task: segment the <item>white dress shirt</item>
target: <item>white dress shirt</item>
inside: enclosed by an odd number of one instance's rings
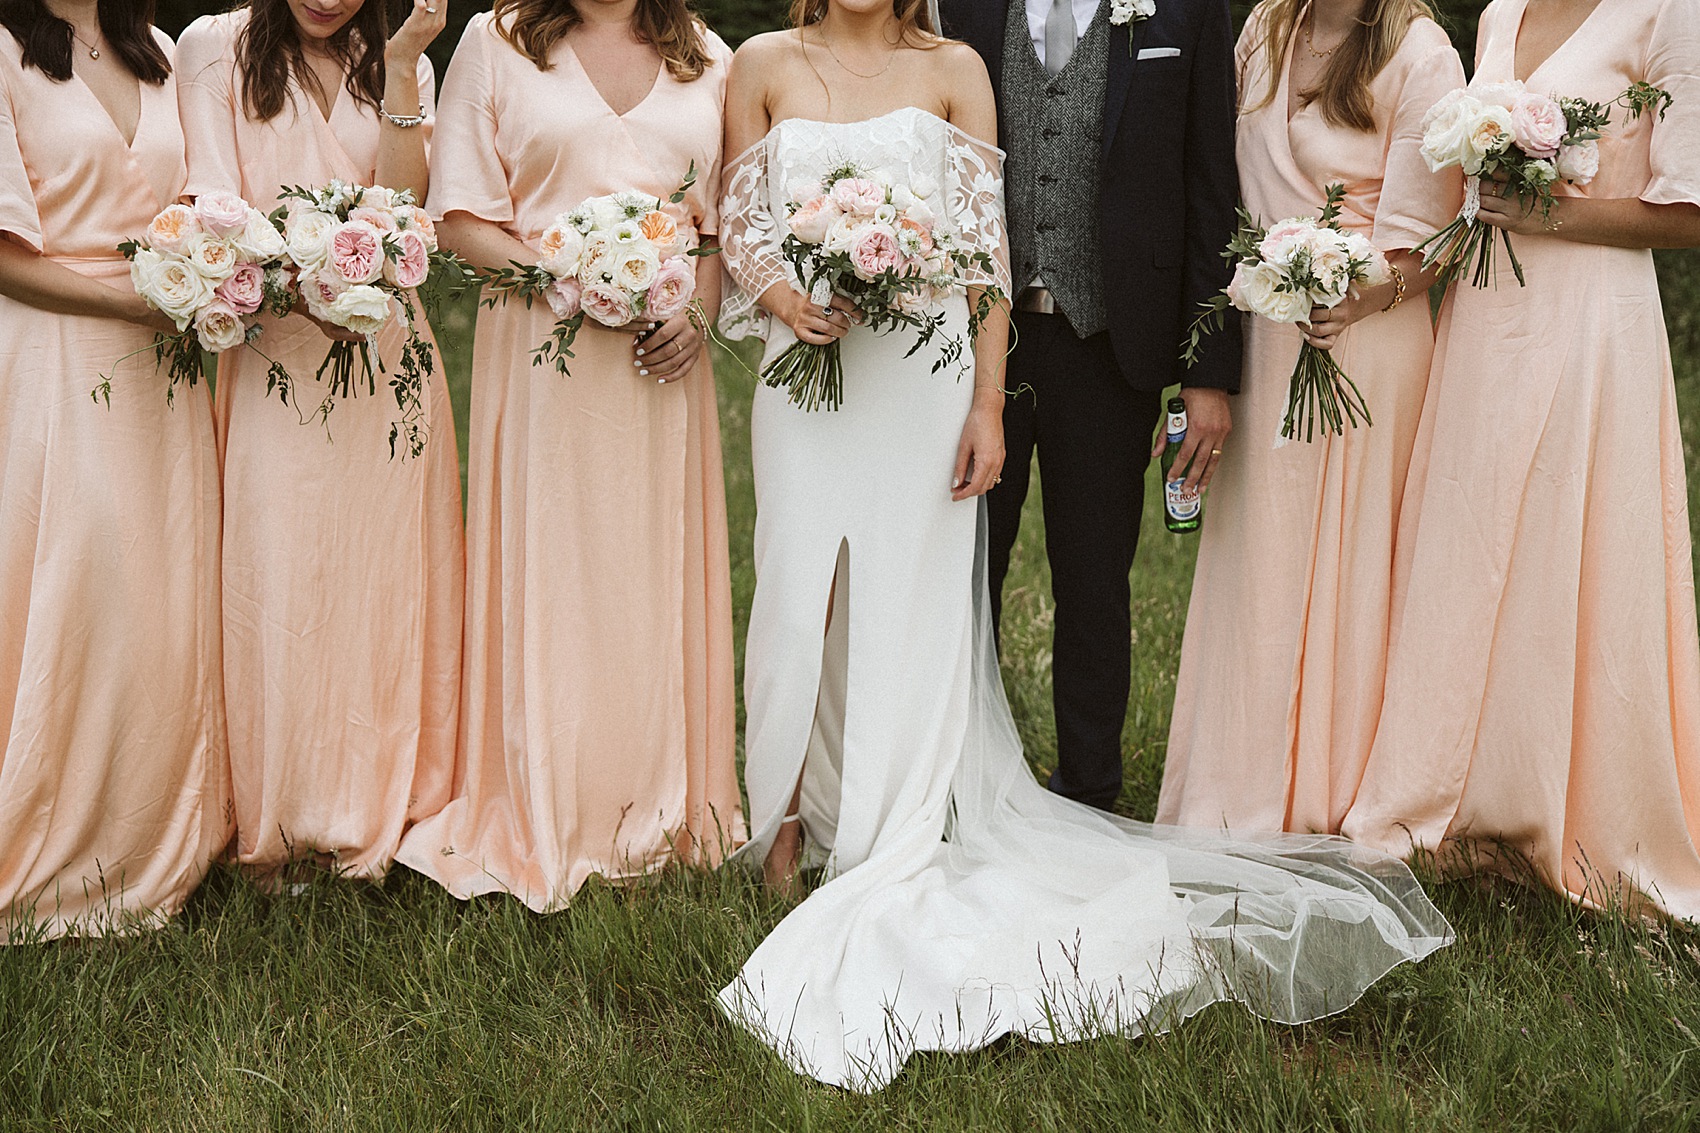
[[[1026,16],[1032,42],[1041,64],[1046,64],[1045,37],[1045,26],[1052,4],[1052,0],[1025,0]],[[1099,8],[1101,0],[1071,0],[1076,29],[1076,42],[1084,34]]]

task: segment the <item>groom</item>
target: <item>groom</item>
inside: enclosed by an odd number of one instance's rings
[[[1122,784],[1121,736],[1130,688],[1130,572],[1140,527],[1145,473],[1166,387],[1180,382],[1191,428],[1175,465],[1198,483],[1209,479],[1230,427],[1229,394],[1238,391],[1240,331],[1235,321],[1209,339],[1198,363],[1188,371],[1179,360],[1179,345],[1198,304],[1225,286],[1231,274],[1220,256],[1236,226],[1235,112],[1232,32],[1227,0],[1154,0],[1092,0],[939,0],[944,33],[973,45],[987,65],[999,105],[1018,337],[1009,365],[1007,389],[1031,388],[1006,402],[1003,483],[988,495],[992,602],[996,618],[1036,451],[1043,471],[1042,504],[1056,610],[1053,648],[1058,764],[1049,786],[1062,795],[1109,810]]]

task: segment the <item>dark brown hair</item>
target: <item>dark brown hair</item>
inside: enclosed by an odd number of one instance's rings
[[[702,26],[691,9],[689,0],[637,0],[632,26],[640,39],[656,48],[671,76],[685,83],[701,77],[711,62],[702,33]],[[493,13],[499,34],[541,70],[548,70],[548,52],[583,19],[571,0],[494,0]]]
[[[242,80],[244,114],[256,121],[268,121],[280,114],[288,103],[291,83],[306,91],[317,91],[318,79],[305,61],[299,28],[286,0],[248,0],[236,8],[248,10],[249,18],[238,39],[236,66]],[[358,11],[326,44],[327,51],[341,66],[349,95],[376,110],[382,98],[385,80],[384,50],[389,37],[388,0],[367,0]]]
[[[1365,0],[1362,12],[1345,40],[1334,50],[1317,87],[1297,93],[1302,104],[1318,103],[1326,122],[1363,131],[1374,130],[1374,103],[1369,87],[1398,50],[1413,21],[1423,17],[1435,18],[1426,0]],[[1299,22],[1307,0],[1265,0],[1253,16],[1261,19],[1261,36],[1254,54],[1262,53],[1269,75],[1266,87],[1256,104],[1245,107],[1244,111],[1256,110],[1272,102],[1278,89],[1290,42],[1300,33]]]
[[[124,66],[141,81],[153,85],[162,85],[172,74],[168,58],[155,37],[152,26],[156,6],[154,0],[99,0],[97,12],[101,32]],[[54,81],[63,82],[72,78],[73,25],[50,12],[42,0],[0,0],[0,22],[22,46],[22,65],[36,67]]]

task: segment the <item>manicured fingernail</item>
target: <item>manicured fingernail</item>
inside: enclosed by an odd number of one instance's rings
[[[663,378],[658,379],[658,384],[663,385],[667,384],[667,379]]]
[[[644,355],[645,351],[641,348],[636,350],[636,354],[640,357]]]
[[[649,376],[649,371],[645,368],[640,369],[640,376]]]
[[[953,490],[961,486],[962,481],[958,478],[953,478],[951,486]]]

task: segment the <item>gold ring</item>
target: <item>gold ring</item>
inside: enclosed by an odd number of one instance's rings
[[[1211,456],[1218,456],[1222,455],[1223,450],[1219,449],[1215,449],[1211,450]]]
[[[994,486],[1001,483],[1001,476],[996,476],[996,475],[992,478],[991,482]]]

